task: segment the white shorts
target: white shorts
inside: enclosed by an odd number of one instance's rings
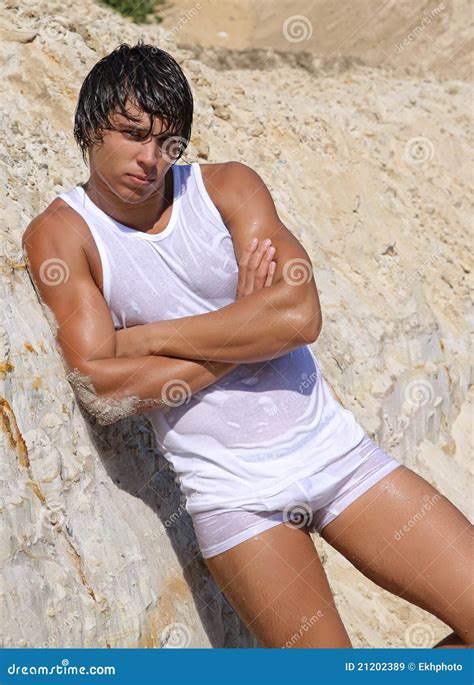
[[[365,435],[360,443],[343,455],[321,472],[299,480],[284,489],[287,505],[283,510],[272,509],[271,497],[264,499],[268,511],[253,512],[242,509],[221,509],[213,511],[197,513],[192,516],[193,525],[203,558],[208,558],[224,552],[263,531],[285,522],[301,527],[305,527],[311,532],[319,532],[353,502],[385,476],[403,464],[382,450],[372,439]],[[281,491],[277,497],[281,502]]]

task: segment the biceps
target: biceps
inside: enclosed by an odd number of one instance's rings
[[[307,252],[300,242],[286,229],[271,229],[266,232],[276,250],[273,260],[277,263],[274,276],[274,284],[282,280],[291,285],[300,285],[307,284],[312,281],[313,275],[312,264],[311,259]]]
[[[250,228],[246,227],[235,228],[233,235],[235,251],[238,259],[247,245],[254,236],[260,241],[271,238],[272,244],[276,251],[272,259],[276,264],[273,280],[273,285],[283,281],[290,287],[301,286],[295,289],[294,295],[301,297],[310,293],[315,297],[315,285],[311,259],[304,247],[290,231],[278,220],[263,222],[254,220]]]
[[[80,368],[90,361],[115,357],[116,348],[115,343],[115,331],[112,318],[106,302],[99,291],[95,292],[91,289],[79,287],[74,297],[66,298],[57,309],[59,317],[57,339],[66,360],[70,366]]]

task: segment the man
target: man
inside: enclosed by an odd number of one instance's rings
[[[39,294],[57,323],[57,338],[78,397],[103,424],[133,413],[147,411],[161,450],[177,473],[206,563],[228,598],[263,646],[332,647],[351,646],[309,531],[315,530],[381,586],[434,613],[456,630],[447,643],[463,646],[472,642],[472,605],[466,610],[470,580],[466,552],[473,533],[466,518],[424,480],[375,446],[352,415],[330,393],[310,344],[318,338],[323,320],[309,255],[278,217],[271,195],[259,175],[242,162],[177,165],[190,137],[193,111],[192,93],[180,67],[169,54],[141,42],[135,46],[122,45],[96,64],[83,82],[76,111],[75,137],[91,167],[88,181],[60,195],[28,228],[22,240]],[[394,546],[389,537],[415,514],[428,494],[440,499],[433,511]],[[317,617],[301,634],[302,616]],[[270,239],[276,252],[269,252],[263,240]],[[457,540],[455,549],[445,540]]]

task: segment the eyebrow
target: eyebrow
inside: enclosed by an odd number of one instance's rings
[[[132,123],[128,122],[119,122],[118,125],[121,126],[125,127],[128,129],[134,130],[140,132],[146,132],[150,129],[149,128],[137,126]],[[156,134],[152,134],[153,137],[165,137],[163,136],[171,137],[176,134],[174,134],[169,132],[162,132],[164,133]]]

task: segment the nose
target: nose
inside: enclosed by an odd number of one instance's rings
[[[140,150],[137,157],[137,162],[145,168],[147,168],[147,170],[156,166],[157,162],[160,157],[160,153],[159,148],[156,143],[152,136],[147,142],[141,142],[140,146]]]

